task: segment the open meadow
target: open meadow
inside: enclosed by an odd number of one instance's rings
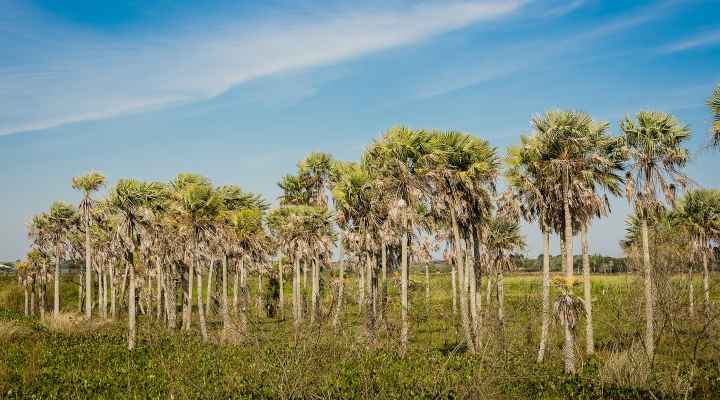
[[[269,318],[252,307],[248,310],[249,328],[246,334],[219,345],[222,320],[217,310],[208,310],[209,341],[204,344],[195,327],[188,333],[168,330],[151,315],[138,316],[138,344],[134,351],[127,350],[127,330],[123,315],[116,320],[83,320],[78,310],[78,277],[64,276],[61,294],[64,300],[60,319],[42,322],[22,315],[22,293],[13,276],[3,276],[0,285],[0,397],[7,398],[300,398],[558,398],[717,398],[720,388],[720,350],[716,324],[707,332],[700,318],[689,319],[685,302],[659,307],[661,331],[654,360],[649,360],[642,349],[641,283],[634,275],[593,276],[593,291],[596,355],[587,358],[580,347],[578,375],[563,375],[562,334],[556,323],[552,325],[545,364],[536,363],[541,317],[541,278],[536,275],[512,275],[505,278],[504,325],[499,326],[496,295],[491,296],[490,306],[483,304],[482,344],[477,354],[468,354],[462,344],[460,322],[453,316],[449,273],[431,272],[430,301],[426,303],[424,274],[411,274],[410,340],[406,354],[399,353],[397,288],[391,287],[387,314],[378,331],[378,341],[368,346],[364,319],[358,307],[356,279],[347,277],[346,311],[340,326],[332,329],[329,316],[332,299],[329,291],[323,291],[320,321],[304,326],[295,338],[291,319]],[[685,282],[675,277],[672,290],[685,290]],[[258,293],[255,280],[249,283],[251,299]],[[578,343],[583,343],[583,329],[578,329]]]

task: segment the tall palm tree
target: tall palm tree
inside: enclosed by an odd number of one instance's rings
[[[77,212],[73,206],[61,201],[52,204],[48,215],[50,238],[55,251],[54,292],[53,315],[56,319],[60,312],[60,269],[63,257],[67,247],[67,236],[73,227],[78,221],[78,217]]]
[[[686,186],[687,178],[681,171],[689,159],[688,149],[682,147],[690,135],[690,130],[670,114],[658,112],[639,112],[634,119],[627,117],[620,122],[620,127],[624,134],[624,140],[630,161],[626,175],[626,194],[629,202],[633,205],[640,220],[641,230],[644,276],[645,315],[646,325],[644,341],[647,354],[653,358],[655,346],[655,331],[654,318],[655,296],[653,285],[653,271],[650,258],[648,238],[648,219],[662,204],[659,200],[659,190],[667,202],[674,204],[677,185]]]
[[[28,257],[31,262],[37,261],[40,267],[40,276],[39,301],[40,319],[44,321],[45,315],[45,304],[47,288],[47,283],[48,277],[47,268],[50,262],[50,258],[46,256],[54,250],[51,240],[50,224],[49,215],[45,213],[34,215],[29,227],[29,236],[33,243],[33,249],[45,256],[41,259],[40,257]]]
[[[180,224],[180,229],[185,231],[190,239],[190,250],[192,254],[190,265],[187,293],[189,297],[193,292],[193,275],[197,273],[197,291],[198,313],[203,341],[208,339],[203,300],[202,269],[200,263],[200,242],[207,238],[207,232],[212,226],[223,207],[223,199],[213,187],[207,178],[198,175],[182,173],[178,175],[171,183],[172,190],[171,195],[171,211]],[[183,320],[185,329],[189,329],[191,317],[191,298]]]
[[[711,241],[720,238],[720,191],[714,190],[697,190],[689,191],[680,203],[677,212],[677,218],[681,220],[685,228],[689,231],[695,247],[701,256],[703,267],[704,310],[706,319],[710,317],[710,302],[708,258],[712,255],[712,248]]]
[[[707,104],[710,110],[713,115],[714,121],[712,128],[712,138],[714,146],[720,147],[720,85],[717,85],[708,99]]]
[[[381,139],[374,142],[363,154],[363,163],[366,169],[377,173],[376,188],[388,196],[390,205],[389,209],[391,217],[396,220],[399,227],[401,254],[400,261],[401,283],[401,348],[403,352],[407,347],[409,332],[408,309],[409,256],[408,251],[409,239],[413,229],[414,222],[417,218],[416,210],[422,199],[423,195],[420,189],[421,185],[416,170],[421,159],[431,152],[428,134],[422,131],[414,131],[405,127],[396,127],[389,130]]]
[[[108,198],[108,204],[116,214],[118,219],[117,230],[118,238],[124,250],[124,257],[128,267],[128,350],[134,350],[136,341],[136,289],[135,270],[138,263],[139,253],[141,242],[141,227],[143,215],[154,203],[163,200],[165,188],[161,184],[144,182],[133,179],[120,179],[112,190]]]
[[[85,230],[85,317],[89,319],[92,313],[92,279],[91,275],[92,269],[92,263],[91,234],[90,230],[93,204],[92,194],[101,188],[105,181],[105,176],[95,171],[91,171],[84,175],[72,178],[72,188],[83,191],[83,197],[78,208],[82,218]]]

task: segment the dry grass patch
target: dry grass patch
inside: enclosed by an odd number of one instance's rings
[[[31,329],[24,325],[16,321],[8,321],[0,320],[0,341],[8,341],[13,339],[20,338],[30,335],[32,333]]]

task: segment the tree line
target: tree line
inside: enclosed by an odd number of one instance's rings
[[[658,269],[663,262],[692,276],[694,269],[703,270],[703,316],[710,318],[709,269],[720,232],[720,191],[697,188],[683,171],[691,156],[686,146],[691,130],[669,113],[643,111],[619,121],[619,134],[611,134],[608,122],[595,121],[588,113],[556,109],[531,118],[532,133],[521,138],[502,159],[487,140],[462,132],[393,127],[367,146],[357,161],[340,161],[325,153],[312,153],[299,162],[297,172],[281,177],[279,205],[273,208],[264,198],[234,185],[216,186],[204,176],[182,172],[167,183],[120,178],[103,199],[93,197],[107,182],[103,175],[95,171],[72,179],[72,186],[83,194],[78,207],[59,201],[33,218],[28,228],[33,247],[18,267],[18,280],[25,289],[26,313],[38,312],[45,319],[47,284],[53,282],[52,314],[60,315],[60,264],[68,258],[84,262],[79,301],[86,318],[118,318],[121,311],[127,314],[129,350],[136,347],[137,311],[174,329],[191,330],[196,323],[204,340],[210,339],[206,319],[212,293],[218,284],[222,319],[221,342],[248,330],[249,274],[255,274],[261,288],[263,279],[277,280],[278,314],[285,318],[284,279],[292,280],[292,319],[296,332],[305,324],[321,324],[322,291],[332,291],[333,300],[330,324],[339,330],[345,309],[345,283],[350,271],[358,283],[369,343],[375,341],[379,323],[387,318],[392,271],[399,271],[400,347],[404,351],[411,336],[408,295],[409,267],[413,261],[427,265],[439,253],[451,267],[453,308],[469,353],[479,350],[486,334],[480,329],[491,291],[503,296],[503,274],[524,264],[519,256],[526,245],[518,227],[521,221],[537,224],[543,235],[542,276],[542,320],[536,360],[544,362],[551,318],[557,318],[563,331],[565,372],[576,372],[576,330],[583,315],[586,332],[585,354],[594,353],[591,278],[588,226],[611,212],[609,197],[625,197],[634,209],[622,245],[628,261],[642,274],[645,324],[644,347],[652,357],[657,339],[655,309]],[[714,145],[720,144],[720,86],[707,102],[715,118],[712,136]],[[550,271],[559,258],[550,256],[550,235],[559,235],[561,276],[551,280]],[[322,270],[333,274],[331,285],[321,285]],[[573,249],[576,235],[580,240],[579,259]],[[305,300],[303,285],[310,287],[309,301]],[[498,180],[504,179],[506,190],[498,191]],[[552,300],[550,286],[556,286],[558,295]],[[502,319],[502,301],[496,302]]]

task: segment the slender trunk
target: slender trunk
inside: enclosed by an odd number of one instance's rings
[[[342,241],[342,236],[339,240],[339,277],[338,296],[336,305],[336,309],[332,324],[334,328],[339,325],[342,312],[343,308],[344,294],[344,281],[345,277],[343,248]],[[339,233],[342,235],[342,231]]]
[[[228,258],[226,253],[223,253],[222,266],[222,311],[223,325],[223,329],[228,329],[230,326],[230,320],[228,306],[228,273],[227,269],[228,265]]]
[[[156,297],[156,304],[157,308],[156,313],[156,318],[159,322],[161,320],[163,311],[163,300],[164,274],[161,264],[160,265],[159,261],[156,267],[157,269],[156,280],[157,278]]]
[[[302,321],[302,311],[301,286],[301,281],[300,260],[299,255],[295,255],[294,263],[293,296],[294,322],[294,326],[297,334],[298,330]]]
[[[202,270],[198,265],[197,272],[197,291],[198,313],[200,326],[201,330],[201,334],[204,342],[207,342],[208,338],[205,315],[205,307],[203,303],[203,287],[202,274]]]
[[[282,255],[279,257],[278,268],[279,295],[278,303],[279,315],[281,320],[285,320],[284,299],[284,268],[283,259]]]
[[[206,301],[205,299],[207,315],[209,316],[212,314],[213,310],[212,300],[213,296],[214,272],[215,266],[215,259],[211,257],[211,261],[209,269],[207,286],[206,287]]]
[[[538,363],[543,362],[548,338],[550,319],[550,259],[549,255],[550,239],[549,227],[543,224],[543,266],[542,273],[543,277],[542,300],[542,321],[541,334],[537,360]]]
[[[366,294],[366,303],[365,310],[366,318],[367,340],[369,344],[373,344],[375,341],[375,311],[373,305],[373,260],[371,254],[368,253],[365,266],[366,270],[365,274],[367,279],[366,286],[367,293]]]
[[[114,264],[110,264],[110,315],[113,321],[116,317],[116,299],[115,268]]]
[[[257,284],[258,284],[256,296],[256,311],[258,317],[262,317],[264,305],[263,304],[263,299],[262,295],[263,289],[263,271],[261,267],[258,270],[258,277]]]
[[[460,288],[460,294],[459,296],[461,321],[466,343],[471,354],[475,353],[474,339],[472,333],[468,303],[468,277],[467,277],[465,257],[463,246],[463,240],[460,234],[459,227],[454,209],[450,208],[451,219],[453,232],[453,240],[455,247],[455,255],[458,274],[458,280]]]
[[[427,262],[424,267],[425,271],[425,296],[426,306],[430,307],[430,282],[429,265]]]
[[[30,310],[29,303],[30,303],[29,298],[29,291],[27,286],[24,282],[23,284],[24,288],[24,314],[27,318],[30,314]]]
[[[408,311],[408,275],[409,271],[408,258],[408,238],[410,229],[408,225],[407,211],[403,208],[402,213],[402,219],[401,254],[401,338],[401,350],[404,354],[407,348],[409,332]]]
[[[240,291],[239,295],[241,296],[241,307],[247,309],[251,303],[250,302],[250,293],[247,282],[247,269],[245,265],[245,258],[243,257],[240,261]]]
[[[35,300],[36,294],[35,285],[35,281],[34,278],[31,286],[30,299],[30,315],[35,315]]]
[[[573,264],[573,242],[572,219],[570,208],[570,191],[569,186],[570,184],[569,171],[565,171],[562,190],[563,190],[563,205],[564,227],[565,255],[565,282],[568,292],[572,292],[573,274],[574,265]],[[575,342],[574,335],[570,326],[566,325],[565,334],[564,350],[565,356],[565,372],[573,374],[576,372],[574,353]],[[570,353],[574,356],[569,357]]]
[[[457,302],[457,275],[456,266],[455,262],[451,261],[451,276],[452,298],[452,312],[453,316],[456,316],[458,307]]]
[[[85,295],[85,318],[90,319],[92,315],[92,279],[91,275],[92,271],[91,252],[90,225],[88,220],[85,225]]]
[[[311,305],[312,309],[310,317],[311,323],[316,322],[319,318],[319,267],[320,269],[318,257],[316,256],[312,258],[312,286]]]
[[[127,258],[128,266],[128,276],[129,280],[128,287],[128,349],[132,351],[135,347],[136,335],[136,305],[134,261],[133,253],[129,253]]]
[[[689,288],[689,313],[690,317],[694,317],[695,313],[694,306],[694,294],[693,271],[693,267],[692,262],[689,266],[688,274]]]
[[[710,309],[710,299],[709,276],[709,271],[708,258],[707,251],[703,251],[703,279],[704,301],[704,313],[706,321],[711,317]]]
[[[381,320],[385,320],[385,313],[387,306],[389,302],[388,290],[387,273],[387,246],[384,236],[381,239],[381,267],[382,291],[380,303],[381,304],[379,316]]]
[[[188,266],[187,283],[184,295],[183,320],[183,330],[189,331],[191,326],[192,320],[192,302],[193,304],[192,297],[194,286],[195,265],[194,254],[192,259]]]
[[[476,226],[472,231],[476,234],[473,238],[473,270],[474,278],[471,282],[471,300],[474,306],[473,315],[473,325],[475,337],[475,343],[476,349],[480,349],[481,343],[482,313],[482,298],[481,294],[482,282],[482,269],[480,263],[481,258],[480,247],[482,240],[480,229]]]
[[[42,322],[45,318],[45,307],[46,309],[45,300],[47,288],[46,282],[47,278],[47,266],[43,263],[41,270],[41,275],[42,273],[40,288],[39,298],[40,318]]]
[[[59,318],[60,308],[60,275],[61,255],[61,251],[60,246],[57,246],[56,251],[56,264],[54,274],[54,304],[53,315],[55,318]]]
[[[646,325],[645,336],[645,345],[648,356],[652,359],[654,355],[654,339],[655,335],[654,330],[654,315],[655,297],[653,287],[652,266],[650,262],[649,247],[648,230],[647,221],[643,214],[641,221],[641,231],[643,250],[644,280],[645,312]]]
[[[358,267],[357,285],[358,291],[357,295],[358,297],[357,303],[358,301],[358,312],[362,314],[365,303],[365,296],[366,268],[360,264]]]
[[[477,344],[478,331],[479,333],[478,314],[476,289],[475,260],[476,255],[475,242],[472,232],[472,230],[468,238],[468,246],[466,260],[466,279],[468,283],[468,291],[470,307],[471,327],[474,340]],[[473,252],[473,257],[470,256],[470,252],[471,248]]]
[[[497,276],[497,290],[498,324],[499,336],[502,350],[505,351],[505,342],[504,329],[505,325],[504,300],[504,275],[502,271],[498,271]]]
[[[84,270],[81,269],[79,275],[79,279],[78,302],[77,304],[78,308],[78,314],[82,313],[84,309],[84,305],[85,303],[84,299],[85,286],[85,282],[84,278],[85,274]]]
[[[167,319],[168,327],[171,329],[175,329],[177,325],[176,326],[177,308],[177,292],[175,275],[176,271],[174,268],[171,273],[165,274],[165,291],[164,289],[165,296]]]
[[[234,276],[233,295],[233,307],[234,313],[238,313],[239,309],[238,307],[239,303],[239,265],[236,265],[235,270]],[[242,258],[241,260],[238,262],[242,262]]]
[[[593,330],[592,307],[592,298],[591,287],[589,251],[587,225],[583,224],[581,228],[581,241],[582,255],[583,275],[584,297],[584,302],[586,318],[586,350],[587,354],[594,354],[594,337]]]

